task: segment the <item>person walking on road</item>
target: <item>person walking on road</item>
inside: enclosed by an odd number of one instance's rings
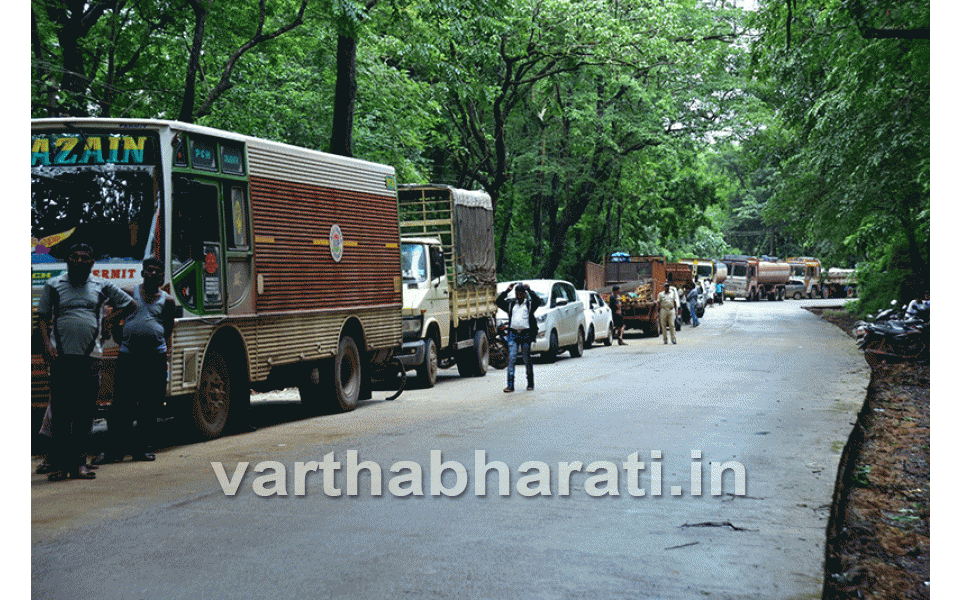
[[[697,313],[699,293],[697,285],[695,283],[688,292],[686,297],[692,323],[692,327],[699,327],[699,321]]]
[[[94,464],[120,462],[129,453],[135,461],[155,461],[153,451],[158,413],[163,400],[167,377],[167,356],[174,323],[175,300],[160,288],[164,280],[163,265],[157,258],[149,257],[142,262],[142,284],[130,292],[135,302],[135,310],[124,320],[120,350],[117,361],[113,401],[108,417],[108,438],[106,450],[95,459]],[[132,425],[136,421],[136,436]]]
[[[660,328],[662,332],[663,340],[664,345],[668,343],[668,333],[673,344],[677,344],[674,325],[677,317],[677,311],[679,307],[676,294],[671,289],[669,283],[663,283],[663,289],[658,295],[656,300],[659,311]]]
[[[519,350],[522,354],[526,370],[527,390],[534,390],[534,379],[533,366],[530,354],[530,346],[535,338],[537,331],[535,312],[542,303],[540,297],[522,283],[512,283],[496,299],[497,306],[508,314],[507,328],[508,359],[507,370],[507,386],[503,389],[506,394],[514,391],[516,361]],[[507,299],[507,295],[515,289],[514,298]]]
[[[612,289],[608,303],[611,308],[614,327],[619,345],[628,345],[623,339],[624,325],[622,301],[619,296],[620,287],[615,285]]]
[[[67,272],[48,280],[43,287],[38,307],[39,324],[46,354],[51,365],[51,395],[50,399],[52,432],[49,479],[55,481],[66,479],[94,479],[96,474],[86,466],[85,445],[89,438],[99,384],[98,360],[102,353],[100,342],[102,306],[109,300],[114,306],[119,318],[128,315],[133,307],[132,298],[110,281],[91,276],[94,259],[92,250],[88,244],[75,244],[67,259]]]

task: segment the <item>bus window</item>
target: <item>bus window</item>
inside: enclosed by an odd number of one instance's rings
[[[219,241],[219,231],[218,190],[214,184],[201,183],[179,176],[174,182],[172,256],[173,271],[177,272],[192,261],[199,261],[203,254],[203,242]]]

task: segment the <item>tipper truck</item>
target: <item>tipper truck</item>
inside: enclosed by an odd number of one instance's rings
[[[432,387],[436,381],[438,369],[456,365],[461,376],[484,376],[490,364],[490,344],[495,334],[496,296],[493,214],[491,198],[486,192],[465,190],[438,184],[409,184],[399,186],[403,307],[403,345],[399,359],[406,370],[415,370],[421,386]]]
[[[691,264],[667,263],[663,256],[635,256],[623,257],[618,260],[606,260],[602,266],[603,280],[599,281],[600,266],[593,263],[587,263],[587,289],[592,289],[608,299],[614,285],[618,285],[623,296],[623,315],[625,329],[638,329],[646,335],[656,335],[658,331],[658,311],[656,303],[656,297],[665,282],[669,282],[682,292],[688,284],[692,286],[693,277]]]
[[[785,285],[789,281],[791,272],[790,264],[773,258],[769,260],[750,256],[738,255],[725,255],[722,260],[728,266],[728,275],[725,285],[725,296],[731,298],[744,298],[748,301],[758,301],[762,296],[771,301],[784,299],[786,294]]]

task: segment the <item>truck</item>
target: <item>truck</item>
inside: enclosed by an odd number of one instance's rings
[[[704,282],[709,279],[715,284],[719,284],[725,282],[727,277],[727,268],[726,264],[718,260],[702,258],[684,258],[680,260],[680,264],[687,264],[691,266],[696,277],[700,282]],[[714,300],[720,301],[719,293],[715,295]]]
[[[592,263],[587,263],[587,288],[598,292],[607,300],[614,285],[618,285],[623,296],[623,315],[625,329],[639,329],[644,335],[657,335],[659,324],[659,312],[655,299],[666,281],[681,291],[693,283],[693,273],[691,265],[683,263],[668,263],[663,256],[646,255],[605,258],[603,266]]]
[[[803,294],[809,298],[820,296],[821,288],[821,276],[822,266],[819,259],[812,257],[800,256],[802,257],[789,257],[785,260],[790,264],[792,278],[803,281]]]
[[[701,281],[709,279],[715,283],[723,283],[727,277],[727,268],[725,263],[713,259],[699,258],[682,258],[679,263],[691,265],[695,276]]]
[[[406,370],[415,370],[422,387],[435,386],[438,369],[456,365],[461,376],[484,376],[489,368],[491,343],[495,334],[497,289],[494,246],[493,208],[490,196],[485,191],[471,191],[438,184],[411,184],[398,186],[398,200],[400,208],[401,254],[403,294],[403,342],[399,359]]]
[[[749,301],[756,301],[763,297],[771,301],[784,299],[786,294],[785,285],[790,279],[791,272],[789,263],[780,261],[774,257],[766,257],[760,258],[742,255],[725,255],[722,260],[727,265],[728,275],[725,285],[724,295],[728,298],[743,298]]]
[[[178,307],[168,356],[167,405],[208,439],[222,434],[230,423],[242,422],[253,391],[298,387],[301,401],[312,409],[348,411],[372,396],[372,380],[399,371],[396,359],[402,343],[400,244],[395,168],[183,122],[149,119],[53,118],[32,120],[31,155],[33,321],[45,280],[65,272],[70,247],[79,242],[91,245],[96,256],[92,274],[128,288],[139,284],[142,259],[156,256],[163,264],[166,289]],[[49,395],[49,366],[37,333],[32,342],[32,405],[44,407]],[[117,346],[106,334],[93,355],[101,361],[101,402],[110,402]]]
[[[855,297],[857,294],[857,278],[855,269],[832,267],[822,274],[822,298],[838,298]]]

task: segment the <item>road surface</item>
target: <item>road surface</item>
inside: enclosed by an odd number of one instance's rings
[[[864,397],[870,371],[849,337],[799,306],[830,301],[749,302],[730,302],[708,310],[699,328],[683,327],[676,345],[629,337],[629,346],[595,347],[576,360],[564,354],[554,365],[535,364],[537,389],[528,393],[521,366],[515,394],[502,393],[506,373],[494,370],[485,378],[459,379],[455,369],[443,370],[435,389],[410,389],[392,403],[383,391],[351,413],[303,419],[290,391],[260,396],[251,412],[257,431],[160,450],[156,462],[101,466],[96,480],[53,483],[33,474],[31,586],[35,598],[362,598],[820,598],[825,528],[840,454]]]

